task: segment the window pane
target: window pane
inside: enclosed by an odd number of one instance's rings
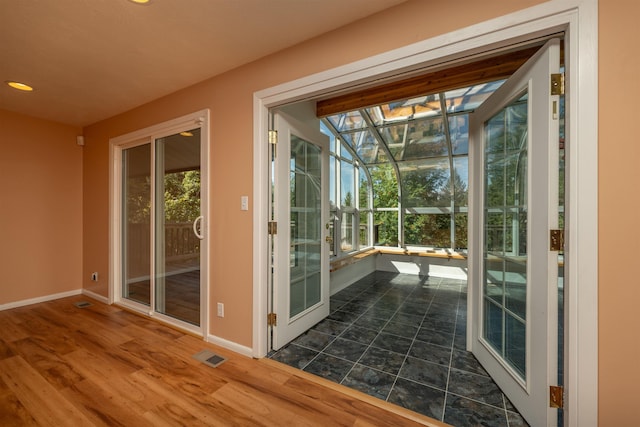
[[[395,156],[396,160],[407,160],[421,158],[443,156],[448,154],[448,146],[445,135],[444,123],[442,117],[434,117],[412,122],[409,123],[407,138],[402,159]]]
[[[388,246],[398,246],[398,211],[379,211],[374,213],[374,231],[375,245]]]
[[[466,88],[459,89],[445,92],[445,98],[446,108],[448,113],[461,112],[463,111],[468,112],[472,111],[478,107],[483,101],[503,84],[504,80],[493,82],[485,83]]]
[[[453,159],[454,169],[454,175],[453,179],[454,187],[454,201],[456,207],[464,207],[468,206],[468,188],[469,184],[468,169],[468,157],[464,156],[465,157],[456,157]]]
[[[377,165],[379,166],[370,167],[369,170],[372,179],[373,193],[374,208],[398,208],[398,184],[395,172],[390,165]]]
[[[411,245],[416,245],[443,248],[451,248],[451,214],[406,214],[404,218],[405,232],[405,243]]]
[[[438,115],[441,114],[439,94],[432,94],[382,105],[366,109],[376,125],[397,121],[402,121]]]
[[[365,248],[371,245],[369,241],[369,227],[368,229],[369,221],[369,212],[361,212],[359,216],[360,221],[359,228],[359,249]]]
[[[341,171],[340,169],[341,181],[340,183],[341,187],[341,207],[355,207],[354,169],[353,164],[345,161],[341,161]]]
[[[358,168],[359,174],[359,205],[358,205],[360,209],[369,209],[369,190],[370,192],[369,180],[365,172],[362,167]]]
[[[401,177],[403,197],[403,208],[418,207],[451,207],[451,188],[449,162],[448,158],[441,158],[439,159],[433,159],[399,163]]]
[[[468,154],[468,142],[469,138],[468,131],[468,115],[464,114],[465,115],[458,115],[449,117],[449,129],[453,154],[455,155],[464,154]]]
[[[369,164],[385,161],[386,157],[380,148],[377,140],[369,130],[361,131],[343,134],[344,139],[356,152],[359,157],[364,163]]]
[[[366,127],[366,123],[358,111],[351,111],[351,112],[334,115],[327,118],[336,129],[340,132],[356,129],[360,129]]]
[[[123,220],[122,231],[123,250],[122,257],[122,297],[136,301],[146,305],[150,305],[150,283],[149,278],[151,262],[150,236],[151,230],[151,179],[150,170],[151,148],[150,144],[143,145],[123,150],[122,155],[122,216]]]
[[[331,209],[336,209],[336,159],[332,154],[329,158],[329,200]]]
[[[343,212],[342,216],[341,225],[341,250],[346,252],[354,250],[355,245],[354,244],[354,214],[350,212]]]
[[[347,148],[343,142],[342,141],[339,145],[338,143],[339,156],[343,159],[349,160],[353,160],[353,157],[351,151]]]
[[[457,213],[454,215],[455,225],[455,243],[453,249],[458,250],[456,251],[468,249],[468,215],[465,211],[465,213]]]

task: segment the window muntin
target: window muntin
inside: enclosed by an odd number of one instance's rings
[[[372,245],[440,247],[466,250],[467,242],[469,168],[468,163],[469,141],[468,115],[503,84],[502,80],[434,94],[430,94],[330,116],[323,120],[327,128],[336,138],[337,164],[342,166],[334,168],[337,185],[351,186],[353,176],[358,194],[356,205],[341,192],[340,204],[331,210],[337,222],[350,224],[335,228],[335,234],[352,232],[354,248],[366,248],[370,238]],[[503,156],[497,162],[506,162],[505,175],[517,174],[519,165],[526,159],[522,158],[517,124],[526,114],[518,108],[524,99],[516,102],[506,119],[516,131],[495,140],[503,141],[504,146],[491,147],[488,155]],[[365,196],[374,204],[369,208],[362,204],[365,194],[359,175],[370,178],[371,194]],[[500,206],[512,204],[518,193],[525,194],[513,185]],[[492,132],[504,132],[504,124],[496,123]],[[342,215],[354,214],[353,218]],[[346,176],[340,175],[343,168]]]

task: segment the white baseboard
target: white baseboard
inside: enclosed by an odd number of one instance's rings
[[[217,345],[224,348],[235,352],[248,357],[253,357],[253,349],[227,340],[222,338],[211,335],[208,335],[206,339],[207,342]]]
[[[74,296],[78,295],[82,293],[82,289],[78,289],[74,290],[60,293],[43,296],[24,300],[8,303],[0,305],[0,311],[21,307],[38,303],[45,302],[67,297]]]
[[[109,305],[109,299],[106,297],[89,290],[85,289],[82,289],[82,294],[87,296],[93,299],[103,303],[107,305]]]

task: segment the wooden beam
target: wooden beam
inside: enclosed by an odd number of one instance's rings
[[[463,64],[394,82],[335,97],[317,102],[316,111],[318,118],[409,98],[443,92],[507,78],[511,75],[531,57],[541,46],[536,46]]]

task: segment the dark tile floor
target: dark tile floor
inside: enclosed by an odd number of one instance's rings
[[[331,312],[330,316],[280,350],[271,354],[271,358],[455,426],[527,426],[525,422],[472,355],[465,350],[466,318],[466,281],[383,272],[375,272],[331,297]]]

